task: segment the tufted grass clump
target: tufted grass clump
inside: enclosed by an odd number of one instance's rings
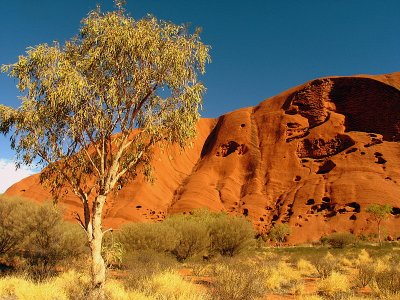
[[[171,299],[178,300],[211,300],[210,296],[202,289],[198,286],[192,283],[185,280],[178,274],[175,272],[167,271],[158,274],[148,280],[144,284],[143,293],[151,299],[162,300],[167,300]]]
[[[345,275],[335,271],[333,271],[330,275],[322,279],[317,285],[318,292],[322,295],[328,297],[332,299],[341,299],[349,293],[351,288],[349,278]]]

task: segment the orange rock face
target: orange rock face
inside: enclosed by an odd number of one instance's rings
[[[198,135],[193,147],[183,151],[174,146],[157,154],[153,162],[156,178],[154,185],[138,178],[109,197],[105,213],[105,227],[116,226],[128,221],[162,220],[167,214],[187,211],[201,207],[248,216],[259,231],[268,231],[275,222],[287,222],[293,230],[288,242],[297,243],[312,241],[332,232],[352,232],[357,235],[374,231],[376,226],[364,209],[372,203],[388,204],[394,207],[392,215],[383,224],[387,234],[396,237],[400,235],[400,163],[400,72],[387,75],[374,76],[334,77],[317,79],[266,100],[256,106],[237,110],[215,119],[202,119],[198,125]],[[23,196],[41,201],[52,197],[39,183],[39,175],[33,175],[10,187],[5,194]],[[79,200],[71,193],[67,193],[61,203],[65,208],[67,218],[71,218],[71,212],[82,210]]]

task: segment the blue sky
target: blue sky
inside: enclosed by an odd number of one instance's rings
[[[214,117],[239,108],[254,105],[289,88],[321,76],[364,74],[378,74],[400,71],[400,0],[282,0],[278,1],[262,0],[243,1],[213,0],[127,0],[126,9],[136,20],[150,13],[161,19],[169,20],[175,23],[191,23],[193,27],[202,26],[202,41],[211,46],[212,63],[208,65],[205,75],[202,79],[207,87],[202,117]],[[62,42],[70,38],[77,33],[82,18],[99,3],[105,11],[114,7],[113,0],[73,0],[65,1],[43,0],[0,0],[0,64],[14,63],[27,47],[56,40]],[[0,193],[5,189],[5,178],[16,180],[28,173],[10,176],[14,153],[10,150],[8,137],[0,137]],[[14,80],[0,74],[0,103],[17,107],[19,103]]]

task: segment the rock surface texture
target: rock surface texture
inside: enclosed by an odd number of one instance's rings
[[[383,224],[387,234],[396,237],[400,235],[400,124],[400,73],[374,76],[362,75],[350,77],[333,77],[317,79],[266,100],[256,106],[237,110],[226,114],[216,119],[201,119],[198,125],[198,135],[193,147],[182,151],[174,146],[157,154],[154,160],[156,180],[153,185],[138,178],[113,194],[107,202],[104,225],[116,227],[127,221],[161,220],[168,214],[183,212],[202,207],[248,216],[259,231],[267,232],[274,223],[287,222],[293,230],[288,242],[297,243],[312,241],[332,232],[351,232],[357,235],[375,231],[376,225],[364,210],[371,203],[388,204],[394,207],[392,214]],[[10,187],[5,194],[23,196],[41,201],[52,197],[39,183],[39,175],[33,175]],[[82,210],[79,200],[69,191],[61,202],[65,209],[67,217],[71,218],[72,212]]]

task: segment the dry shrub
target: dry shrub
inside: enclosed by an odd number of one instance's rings
[[[316,268],[315,267],[310,261],[303,259],[299,259],[297,262],[296,267],[297,265],[297,270],[299,271],[301,275],[306,276],[314,276],[317,272]]]
[[[341,299],[349,293],[351,288],[350,284],[349,279],[346,275],[333,271],[329,276],[321,280],[317,285],[318,292],[322,295],[334,299]]]
[[[265,294],[264,279],[264,274],[261,268],[255,265],[249,264],[239,263],[237,264],[217,264],[214,269],[212,285],[213,299],[228,300],[248,300],[255,299]]]
[[[339,270],[339,266],[338,266],[336,258],[329,252],[324,256],[322,257],[318,257],[314,259],[313,263],[318,273],[321,278],[326,278],[330,275],[331,275],[333,271],[335,271]]]
[[[280,261],[277,265],[271,265],[266,267],[264,271],[265,275],[265,281],[264,283],[267,289],[268,290],[277,293],[285,293],[289,292],[297,294],[301,294],[303,290],[303,284],[300,271],[294,269],[285,262]]]
[[[391,296],[395,295],[400,296],[400,268],[397,264],[395,265],[391,265],[385,270],[376,272],[374,278],[375,287],[372,289],[379,294],[385,296]]]
[[[373,262],[368,252],[364,249],[362,249],[358,255],[358,256],[355,262],[357,273],[356,277],[357,285],[364,287],[368,285],[372,280],[374,278],[375,272],[375,267],[372,262]]]
[[[165,253],[159,253],[153,250],[143,250],[125,253],[124,252],[123,263],[123,267],[130,273],[123,278],[123,282],[126,288],[131,290],[142,289],[144,283],[152,277],[158,274],[167,270],[172,270],[176,268],[177,264],[176,260],[172,256]]]

